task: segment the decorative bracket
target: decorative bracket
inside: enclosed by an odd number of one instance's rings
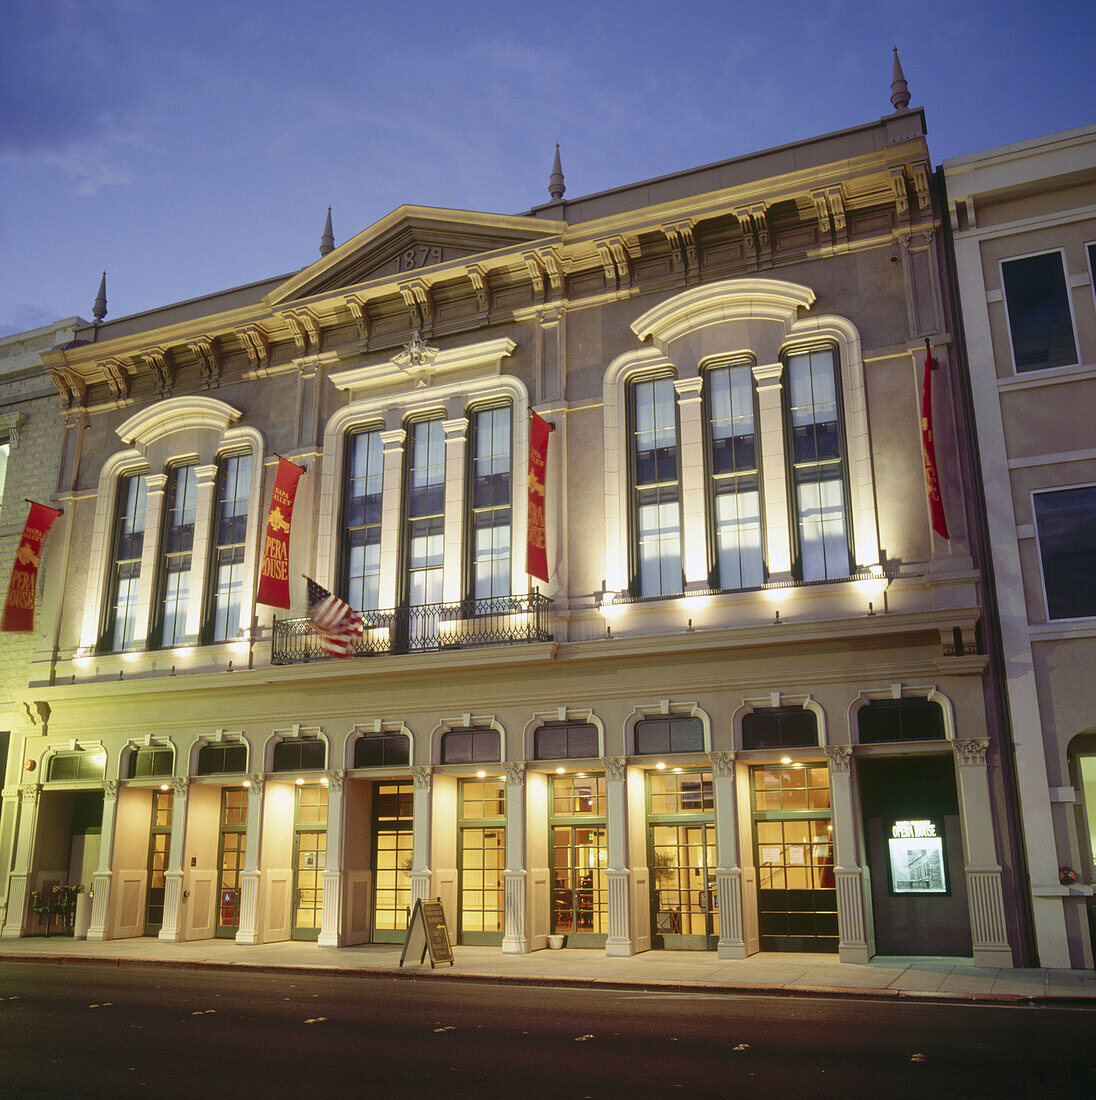
[[[418,330],[425,329],[429,331],[433,323],[433,305],[428,284],[421,278],[397,285],[411,316],[413,329]]]
[[[545,283],[544,272],[539,256],[534,252],[522,253],[522,258],[526,265],[532,283],[535,296],[542,301],[545,294]]]
[[[667,239],[671,250],[671,263],[674,271],[684,274],[697,267],[697,251],[694,234],[695,220],[687,220],[661,225],[659,229]]]
[[[197,360],[204,384],[208,389],[217,385],[221,373],[222,363],[221,354],[217,340],[213,338],[204,337],[188,342],[188,347]]]
[[[113,357],[99,362],[98,366],[101,371],[115,401],[119,405],[124,404],[128,399],[133,376],[131,364],[122,358]]]
[[[545,247],[537,250],[537,254],[547,274],[551,290],[561,294],[563,285],[563,276],[562,267],[559,255],[555,248]]]
[[[289,328],[299,355],[303,355],[311,348],[315,354],[321,350],[322,338],[322,330],[317,318],[308,310],[300,309],[285,312],[281,315],[283,320]]]
[[[909,220],[909,207],[907,183],[904,166],[890,169],[890,177],[898,215],[901,220]]]
[[[155,378],[158,390],[162,394],[173,389],[175,382],[176,370],[174,361],[170,348],[163,346],[148,349],[141,353],[140,357],[150,369]]]
[[[51,369],[49,373],[67,408],[71,409],[78,406],[86,406],[87,388],[82,378],[72,372],[62,369]]]
[[[356,325],[358,338],[361,343],[368,344],[371,332],[371,324],[368,313],[368,300],[361,295],[351,294],[344,299],[344,305],[350,313]]]
[[[12,450],[17,449],[20,441],[20,432],[22,426],[28,418],[24,412],[18,411],[0,415],[0,430],[6,430],[9,445]]]
[[[238,331],[237,335],[247,354],[252,368],[258,370],[264,369],[269,365],[270,353],[270,341],[267,332],[258,325],[248,325]]]
[[[910,173],[915,191],[919,208],[922,213],[929,213],[931,209],[929,174],[929,168],[927,162],[921,161],[909,166]]]
[[[488,281],[487,272],[481,265],[471,264],[466,268],[467,276],[473,287],[478,308],[481,313],[487,313],[490,309],[490,290]]]

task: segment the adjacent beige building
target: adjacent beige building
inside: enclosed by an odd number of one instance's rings
[[[1046,967],[1092,967],[1092,905],[1096,818],[1096,550],[1096,310],[1096,127],[1088,127],[945,161],[944,167],[984,482],[1003,660],[1039,960]]]
[[[923,116],[897,88],[893,114],[834,134],[571,200],[557,163],[547,204],[516,216],[403,206],[297,273],[103,325],[42,358],[64,398],[66,428],[55,500],[66,508],[52,535],[39,642],[25,701],[49,723],[18,722],[4,810],[13,827],[3,936],[35,932],[30,894],[76,877],[92,890],[91,939],[154,934],[169,942],[225,935],[245,944],[300,937],[328,946],[400,939],[414,899],[441,897],[455,939],[523,953],[561,941],[622,956],[650,949],[708,949],[732,959],[760,951],[833,951],[845,960],[941,952],[1001,966],[1021,959],[1020,885],[1003,797],[1001,737],[988,713],[971,496],[957,435],[954,366],[942,295],[941,232]],[[292,612],[275,612],[253,600],[278,455],[303,465],[291,539]],[[526,575],[529,417],[534,410],[554,425],[547,459],[548,584]],[[303,573],[363,610],[363,633],[351,659],[326,658],[307,619]],[[931,532],[920,444],[925,339],[938,359],[934,428],[950,542]]]

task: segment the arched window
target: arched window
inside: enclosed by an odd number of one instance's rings
[[[173,775],[174,766],[174,752],[170,747],[154,746],[143,746],[130,751],[126,778],[133,779],[149,778]]]
[[[101,781],[104,777],[106,760],[105,752],[92,753],[81,751],[56,753],[50,760],[47,772],[47,782]]]
[[[809,710],[799,707],[768,707],[755,710],[743,716],[741,725],[743,749],[789,748],[817,746],[819,742],[816,715]]]
[[[684,716],[671,716],[642,719],[636,723],[634,733],[635,755],[642,755],[670,753],[700,752],[704,750],[703,724],[699,718]]]
[[[353,431],[348,437],[346,445],[343,502],[342,535],[340,542],[339,583],[347,603],[356,610],[378,610],[379,604],[381,561],[381,533],[383,478],[383,449],[380,428]]]
[[[359,737],[355,744],[354,753],[354,768],[390,766],[407,766],[410,761],[410,739],[402,734],[369,733]]]
[[[534,758],[540,760],[575,758],[596,758],[599,754],[598,732],[596,727],[589,723],[554,723],[540,726],[534,733]]]
[[[222,455],[218,463],[212,534],[212,557],[208,588],[207,613],[204,635],[212,643],[236,638],[242,628],[241,611],[251,476],[251,452]]]
[[[467,540],[468,566],[472,598],[477,600],[511,595],[511,452],[511,406],[507,404],[473,410],[470,417],[469,481],[468,486],[470,532]]]
[[[247,746],[241,742],[218,742],[204,745],[199,749],[197,775],[207,775],[245,772],[247,764]]]
[[[859,741],[863,744],[945,739],[943,712],[938,703],[925,699],[873,700],[861,708],[857,714]]]
[[[147,490],[145,472],[123,474],[118,480],[113,535],[112,559],[101,648],[106,651],[120,652],[132,647],[136,636],[140,578],[147,512]]]
[[[326,766],[326,745],[321,738],[285,738],[275,746],[273,756],[273,772],[321,770]]]
[[[497,762],[500,758],[500,738],[497,730],[484,727],[471,727],[471,728],[451,730],[443,734],[441,744],[441,764],[455,764]]]

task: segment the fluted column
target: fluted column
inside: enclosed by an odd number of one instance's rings
[[[428,766],[417,766],[412,768],[414,785],[413,798],[413,840],[412,869],[409,875],[412,908],[416,900],[432,900],[431,883],[431,844],[433,777],[432,768]]]
[[[747,957],[743,926],[741,872],[739,858],[739,844],[735,779],[735,761],[733,752],[711,753],[715,817],[717,866],[715,871],[718,906],[719,937],[717,949],[718,958],[739,959]]]
[[[529,950],[527,913],[527,870],[525,866],[525,816],[526,810],[525,787],[525,763],[512,762],[505,765],[506,869],[504,873],[505,893],[504,903],[505,909],[504,935],[502,943],[502,953],[525,953]]]
[[[88,941],[101,941],[107,939],[112,888],[112,869],[115,835],[115,827],[118,791],[118,782],[106,780],[103,785],[103,810],[100,843],[99,861],[92,880],[92,913],[87,935]]]
[[[249,782],[244,868],[240,875],[240,894],[239,921],[235,942],[241,945],[253,945],[260,942],[259,925],[260,862],[262,847],[262,832],[264,801],[264,776],[250,773],[247,777]]]
[[[344,943],[342,858],[344,827],[344,786],[347,774],[343,768],[326,772],[328,796],[325,866],[321,876],[323,885],[321,928],[318,939],[319,946],[340,946]]]
[[[607,812],[607,838],[608,932],[606,947],[606,956],[629,956],[634,953],[631,932],[630,873],[628,864],[627,819],[626,762],[624,758],[606,758],[602,760],[606,782]]]
[[[834,873],[837,898],[839,940],[839,956],[842,962],[868,963],[873,952],[865,900],[863,869],[861,863],[856,804],[853,788],[852,746],[838,745],[826,749],[828,759],[831,807],[835,856]]]
[[[188,801],[189,779],[183,777],[171,779],[173,789],[172,820],[167,867],[165,871],[165,893],[163,921],[157,938],[165,942],[180,942],[185,936],[182,905],[183,901],[184,861]]]
[[[980,966],[1012,967],[1012,954],[1008,941],[1001,880],[1002,872],[996,856],[987,767],[988,738],[955,740],[953,745],[957,767],[957,784],[966,862],[965,866],[974,960]]]
[[[8,902],[2,934],[2,938],[17,938],[23,935],[29,896],[32,891],[30,881],[32,873],[35,835],[42,788],[40,784],[32,783],[21,786],[19,790],[19,813],[13,866],[8,885]]]

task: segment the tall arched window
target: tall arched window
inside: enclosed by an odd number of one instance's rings
[[[468,541],[472,598],[477,599],[511,595],[511,409],[509,404],[474,410],[471,416],[471,437],[469,486],[470,536]]]
[[[347,603],[357,610],[377,610],[379,606],[381,533],[383,478],[383,447],[379,428],[353,432],[347,439],[343,508],[343,536],[340,542],[340,584]]]
[[[414,421],[409,427],[410,442],[406,473],[405,550],[404,598],[408,606],[416,607],[443,602],[443,575],[445,476],[445,440],[442,418],[436,418]]]
[[[155,646],[173,646],[185,641],[189,599],[196,512],[197,487],[196,466],[191,464],[173,466],[169,472],[164,523],[157,612],[150,642]]]
[[[139,588],[147,509],[147,494],[145,474],[138,472],[123,475],[118,481],[114,527],[112,562],[106,606],[107,611],[102,638],[102,649],[116,652],[128,649],[133,645],[136,633]]]
[[[212,535],[212,553],[206,630],[207,640],[214,642],[230,640],[237,636],[243,625],[240,620],[243,587],[244,561],[251,477],[251,453],[244,452],[222,456],[218,464]]]

